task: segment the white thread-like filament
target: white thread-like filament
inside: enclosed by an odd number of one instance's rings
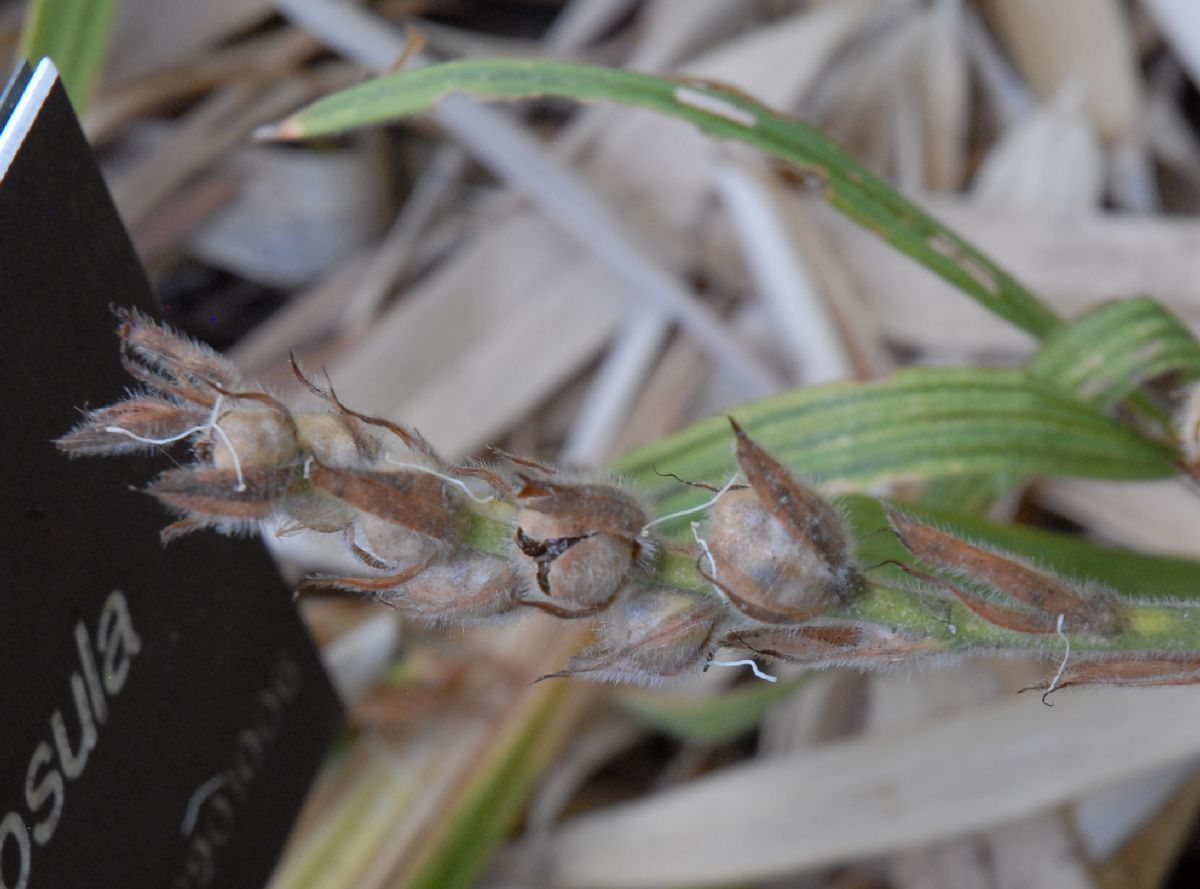
[[[474,493],[464,481],[437,471],[429,467],[419,464],[404,462],[395,460],[389,456],[385,456],[386,462],[395,466],[427,473],[461,489],[466,495],[476,502],[483,504],[491,502],[496,498],[492,495],[481,497]]]
[[[218,435],[230,452],[233,461],[237,482],[234,490],[241,493],[247,489],[243,475],[239,457],[228,436],[218,424],[219,412],[223,402],[223,395],[217,394],[208,422],[204,425],[192,427],[172,436],[157,439],[142,436],[118,426],[105,426],[104,431],[115,434],[120,434],[146,444],[163,445],[174,443],[198,433],[210,432]]]
[[[1047,695],[1056,689],[1063,675],[1070,656],[1070,640],[1063,631],[1064,614],[1059,614],[1057,618],[1056,628],[1056,632],[1060,639],[1064,642],[1065,648],[1064,655],[1056,674],[1053,678],[1046,693]]]
[[[734,484],[740,473],[735,473],[715,495],[705,502],[697,506],[672,513],[655,519],[647,523],[640,531],[640,537],[646,537],[649,533],[649,529],[658,524],[708,509],[720,499]]]
[[[192,427],[176,435],[158,439],[145,437],[126,429],[116,426],[104,426],[104,432],[123,435],[143,443],[155,445],[164,445],[176,442],[184,439],[191,435],[208,431],[209,425]]]
[[[715,582],[717,578],[717,567],[713,556],[705,538],[699,535],[699,522],[691,522],[690,526],[694,538],[703,551],[708,561],[711,571],[711,578]]]
[[[745,666],[749,666],[756,677],[762,680],[773,683],[777,682],[778,677],[763,672],[752,659],[739,659],[741,660],[727,661],[714,660],[709,662],[710,666],[732,667]]]
[[[212,427],[213,431],[218,434],[230,452],[233,461],[237,482],[234,490],[241,493],[247,489],[243,476],[239,457],[228,436],[220,426],[214,420]]]

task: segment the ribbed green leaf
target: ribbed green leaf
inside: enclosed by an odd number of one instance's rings
[[[54,62],[66,90],[76,110],[81,111],[85,107],[104,59],[113,14],[116,5],[115,0],[31,0],[27,9],[20,47],[21,54],[35,64],[41,57],[50,57]]]
[[[272,134],[281,138],[304,138],[392,120],[426,110],[450,92],[461,91],[486,98],[511,99],[551,95],[583,100],[603,100],[646,108],[686,120],[713,136],[742,141],[796,166],[800,172],[819,181],[823,195],[834,206],[966,292],[996,314],[1041,338],[1062,324],[1055,313],[996,264],[870,172],[828,137],[794,118],[768,108],[736,90],[707,82],[657,77],[636,72],[583,65],[523,59],[473,59],[395,73],[328,96],[284,121]]]
[[[918,368],[901,371],[882,381],[868,384],[836,383],[783,394],[733,410],[732,415],[766,448],[793,471],[819,480],[864,485],[884,481],[978,474],[1059,475],[1114,479],[1155,478],[1173,474],[1172,454],[1166,447],[1143,437],[1062,392],[1018,370],[970,368]],[[659,474],[672,473],[688,480],[722,483],[733,472],[732,437],[726,419],[717,416],[623,457],[615,467],[654,498],[662,514],[703,501],[707,494]]]
[[[1146,296],[1100,305],[1050,335],[1026,366],[1028,373],[1104,411],[1135,395],[1134,405],[1148,419],[1161,424],[1169,420],[1169,413],[1138,391],[1141,386],[1167,373],[1176,374],[1182,382],[1200,378],[1200,344],[1180,322],[1158,303]],[[1016,481],[1012,477],[984,476],[976,478],[952,477],[933,480],[921,493],[920,502],[933,507],[944,506],[963,512],[981,512]]]
[[[1076,394],[1079,398],[1098,407],[1107,408],[1126,398],[1146,382],[1167,373],[1177,373],[1187,380],[1200,378],[1200,344],[1179,321],[1158,303],[1146,296],[1098,306],[1052,334],[1026,366],[1028,372]]]
[[[918,503],[934,508],[943,508],[966,514],[985,515],[998,499],[1013,489],[1021,480],[1006,474],[995,475],[947,476],[931,480],[923,486],[917,499]]]
[[[1134,405],[1146,418],[1161,424],[1169,420],[1169,413],[1139,392],[1140,386],[1170,372],[1184,382],[1200,378],[1200,342],[1160,304],[1145,296],[1098,306],[1052,334],[1025,367],[1029,373],[1104,411],[1135,395]],[[982,477],[978,479],[948,478],[935,480],[922,491],[921,502],[931,506],[943,506],[966,512],[983,512],[989,503],[1014,482],[1010,477]]]

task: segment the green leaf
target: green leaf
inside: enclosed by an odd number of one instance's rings
[[[1099,305],[1050,335],[1036,354],[1027,363],[1025,371],[1103,411],[1133,397],[1129,406],[1164,430],[1170,421],[1169,413],[1139,388],[1164,374],[1175,374],[1183,382],[1200,379],[1200,345],[1190,331],[1161,305],[1146,296]],[[948,506],[961,511],[983,513],[995,499],[1016,484],[1016,479],[1003,476],[984,476],[976,478],[955,477],[932,480],[921,493],[919,502],[932,506]]]
[[[1173,472],[1172,452],[1022,371],[975,368],[917,368],[900,371],[882,381],[868,384],[836,383],[789,392],[735,409],[731,413],[757,441],[794,472],[823,481],[864,485],[880,482],[981,474],[1058,475],[1113,479],[1169,477]],[[711,495],[659,474],[672,473],[686,480],[722,483],[734,472],[731,435],[726,418],[714,416],[624,457],[614,467],[658,503],[661,515],[698,503]]]
[[[1081,400],[1100,408],[1113,406],[1131,395],[1143,384],[1167,373],[1176,373],[1187,380],[1200,379],[1200,345],[1184,325],[1159,304],[1147,296],[1100,305],[1052,334],[1026,366],[1028,372],[1077,395]]]
[[[20,54],[34,63],[44,57],[52,58],[65,88],[77,112],[85,108],[104,60],[116,0],[32,0],[27,8],[20,46]]]
[[[797,167],[801,173],[818,181],[828,202],[979,301],[994,313],[1041,338],[1063,323],[1051,309],[973,246],[950,231],[856,161],[833,140],[791,116],[777,112],[730,87],[682,77],[675,79],[616,69],[530,59],[472,59],[394,73],[325,97],[281,123],[269,134],[281,138],[300,138],[328,134],[359,126],[383,123],[424,111],[451,92],[461,91],[485,98],[506,99],[551,96],[610,101],[645,108],[691,122],[710,135],[747,143]]]
[[[793,693],[809,676],[774,683],[760,682],[744,684],[718,694],[706,697],[672,695],[656,692],[630,691],[620,694],[616,699],[617,704],[645,725],[684,741],[702,745],[716,745],[730,741],[754,729],[772,706]]]
[[[917,502],[933,508],[945,508],[972,515],[984,515],[996,501],[1014,488],[1021,481],[1008,474],[989,475],[958,475],[931,479],[921,490]]]

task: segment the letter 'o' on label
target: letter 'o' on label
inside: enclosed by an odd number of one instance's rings
[[[31,863],[31,848],[27,825],[17,812],[9,812],[0,823],[0,889],[25,889],[29,879]],[[13,880],[13,867],[16,863],[15,878]]]

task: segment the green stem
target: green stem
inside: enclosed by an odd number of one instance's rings
[[[879,583],[869,583],[861,598],[845,606],[829,610],[823,617],[830,620],[864,621],[896,628],[909,634],[939,642],[941,652],[963,653],[979,649],[1060,652],[1064,644],[1056,634],[1030,634],[1014,632],[986,622],[961,603],[939,593]],[[1072,650],[1097,652],[1142,651],[1200,651],[1200,606],[1149,604],[1124,600],[1122,629],[1109,637],[1071,636]],[[462,544],[500,556],[512,555],[512,529],[515,525],[516,510],[508,504],[494,502],[482,505],[470,503]],[[697,568],[697,552],[677,544],[665,544],[643,579],[648,583],[684,589],[703,595],[718,595]]]

